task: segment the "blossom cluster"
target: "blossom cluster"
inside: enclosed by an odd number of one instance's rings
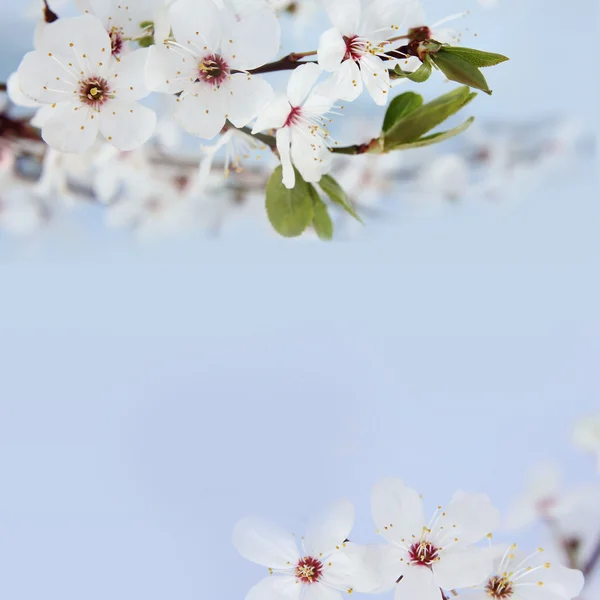
[[[558,491],[556,469],[538,466],[523,496],[515,502],[501,526],[500,512],[485,494],[457,491],[446,506],[438,505],[430,517],[426,514],[422,497],[399,478],[390,477],[376,483],[371,492],[371,511],[377,534],[383,538],[384,543],[360,545],[352,534],[356,514],[349,500],[338,501],[309,522],[306,534],[299,538],[274,524],[259,518],[243,518],[233,529],[233,544],[243,557],[268,569],[268,575],[248,591],[247,600],[340,600],[343,594],[361,593],[377,594],[394,590],[395,600],[437,600],[459,595],[471,600],[568,600],[579,596],[587,577],[600,565],[600,540],[589,533],[600,521],[600,485],[585,486],[563,496]],[[540,547],[525,552],[515,543],[493,543],[493,532],[499,529],[510,530],[522,527],[538,519],[547,524],[559,546],[559,555]],[[574,428],[573,442],[596,455],[600,455],[599,418],[585,417]],[[588,552],[581,552],[587,539],[594,545]],[[574,529],[574,522],[587,524],[585,528]]]
[[[200,165],[196,191],[208,190],[213,157],[219,150],[236,159],[225,161],[225,172],[241,170],[241,157],[250,153],[239,149],[260,146],[282,164],[267,191],[267,209],[271,222],[281,234],[298,235],[311,226],[326,237],[331,221],[328,212],[335,204],[352,214],[356,212],[340,186],[326,185],[334,166],[334,155],[380,154],[435,143],[464,131],[470,123],[431,139],[424,135],[468,103],[474,95],[460,89],[442,116],[406,95],[391,102],[395,84],[425,81],[434,68],[455,81],[490,93],[479,67],[502,63],[507,57],[456,46],[461,36],[440,26],[444,20],[429,27],[420,0],[323,0],[319,3],[263,0],[136,0],[128,4],[115,0],[73,0],[81,15],[59,18],[45,1],[45,20],[36,27],[33,52],[27,53],[7,83],[8,94],[14,104],[38,109],[31,124],[53,152],[87,154],[107,145],[120,153],[132,152],[159,138],[167,120],[183,132],[213,143]],[[389,106],[382,131],[369,141],[342,147],[330,132],[330,124],[343,114],[345,105],[365,94],[378,106]],[[331,25],[322,32],[317,49],[278,56],[282,44],[281,15],[307,13],[323,9]],[[281,214],[285,202],[285,189],[295,191],[301,206],[291,212],[296,222],[289,224],[290,214]],[[268,77],[272,72],[288,72],[286,90],[276,92]],[[170,108],[167,118],[157,119],[156,106],[149,107],[146,99],[155,91],[155,100]],[[415,128],[403,120],[408,117],[418,124]]]

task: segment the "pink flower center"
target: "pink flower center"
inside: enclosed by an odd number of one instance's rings
[[[513,595],[513,586],[511,580],[498,576],[493,576],[488,582],[485,589],[488,595],[492,598],[499,600],[503,600]]]
[[[81,83],[80,88],[80,100],[87,105],[94,107],[98,107],[102,105],[111,97],[108,82],[103,78],[89,78]]]
[[[230,69],[222,56],[215,54],[211,54],[204,57],[200,62],[198,66],[198,80],[207,83],[209,83],[217,87],[221,85],[230,74]]]
[[[298,124],[300,120],[301,111],[301,107],[291,107],[291,110],[283,126],[290,126]]]
[[[296,578],[302,583],[307,584],[311,584],[319,581],[323,573],[323,565],[321,561],[312,557],[305,557],[300,559],[296,567]]]
[[[410,563],[414,565],[425,566],[429,567],[430,566],[439,559],[439,550],[430,542],[426,541],[414,542],[409,550],[409,555]]]
[[[111,43],[111,51],[114,56],[120,54],[123,49],[124,41],[122,35],[122,28],[112,27],[108,33],[110,37]]]
[[[344,56],[344,60],[351,59],[357,61],[363,56],[364,52],[364,45],[359,39],[357,35],[351,37],[343,36],[344,41],[346,45],[346,51]]]

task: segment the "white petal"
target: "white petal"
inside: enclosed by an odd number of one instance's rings
[[[291,107],[286,96],[278,95],[260,111],[252,132],[257,133],[265,130],[283,127],[291,111]]]
[[[518,596],[519,600],[564,600],[564,598],[548,589],[544,586],[532,585],[527,587],[523,586],[518,588]]]
[[[210,51],[216,51],[220,46],[222,34],[221,18],[217,7],[213,0],[176,0],[169,9],[169,17],[172,29],[177,42],[189,48],[200,55],[204,54],[205,47]]]
[[[408,564],[408,552],[390,544],[374,544],[365,546],[366,560],[378,573],[380,578],[380,586],[376,589],[370,590],[370,593],[378,593],[390,590],[396,583],[399,577],[406,571]]]
[[[442,552],[439,561],[433,567],[436,584],[447,590],[478,585],[488,578],[493,568],[493,563],[489,554],[476,547],[456,547]]]
[[[302,589],[302,585],[297,584],[295,577],[289,576],[281,576],[273,575],[262,580],[250,590],[246,596],[246,600],[299,600]]]
[[[37,102],[47,104],[58,102],[70,102],[77,98],[77,91],[78,83],[75,75],[64,69],[59,62],[40,52],[34,51],[25,55],[18,69],[18,80],[23,93]]]
[[[429,568],[420,566],[410,566],[406,571],[401,581],[397,584],[394,596],[395,600],[441,600],[441,593],[439,587],[435,584],[433,573]]]
[[[146,66],[150,49],[139,49],[119,57],[119,62],[115,61],[114,67],[108,78],[109,83],[115,90],[117,95],[117,99],[121,101],[134,101],[139,100],[147,96],[150,92],[146,85]]]
[[[350,36],[357,33],[361,14],[361,7],[360,0],[323,0],[324,7],[333,25],[344,35]]]
[[[340,65],[346,52],[346,45],[341,34],[337,28],[331,28],[322,34],[319,41],[318,52],[318,62],[322,69],[329,71],[335,71]]]
[[[190,86],[195,80],[197,76],[197,69],[195,63],[189,58],[184,61],[181,55],[174,49],[165,47],[164,45],[154,45],[149,48],[145,71],[145,83],[148,89],[165,93],[174,94]]]
[[[373,41],[381,41],[397,35],[398,31],[396,28],[406,31],[416,25],[424,25],[425,21],[420,0],[371,0],[365,8],[359,33]]]
[[[111,60],[111,42],[108,34],[100,19],[93,15],[89,14],[71,18],[61,18],[47,26],[43,32],[43,38],[40,42],[39,50],[52,53],[58,57],[64,58],[82,70],[88,75],[103,76]]]
[[[287,92],[288,98],[291,105],[296,107],[301,105],[318,79],[322,71],[318,64],[310,63],[296,68],[293,72],[288,81]]]
[[[291,159],[291,132],[289,127],[284,127],[276,131],[276,139],[277,149],[279,153],[282,167],[282,181],[285,187],[289,189],[293,189],[295,185],[295,174]]]
[[[305,181],[310,182],[319,182],[322,176],[330,170],[332,161],[332,154],[324,144],[322,140],[305,127],[291,127],[291,133],[292,137],[291,154],[292,160],[297,169],[301,174]]]
[[[353,526],[355,517],[355,513],[353,504],[347,500],[342,500],[332,505],[326,510],[311,520],[305,536],[304,542],[308,555],[312,556],[323,555],[327,555],[340,548],[344,542],[349,536]]]
[[[340,549],[326,559],[323,577],[323,582],[332,587],[344,591],[351,589],[357,592],[374,593],[383,589],[382,576],[374,559],[381,558],[381,554],[375,555],[371,548],[348,542]],[[388,544],[387,548],[392,548]]]
[[[238,20],[234,20],[232,24],[227,28],[223,35],[222,54],[231,68],[242,70],[249,70],[261,66],[275,58],[280,46],[280,37],[281,37],[279,20],[272,10],[266,8],[246,14]]]
[[[259,111],[264,108],[271,99],[273,95],[273,91],[271,87],[265,80],[258,76],[250,76],[240,73],[232,75],[229,81],[221,87],[227,90],[228,95],[227,99],[229,104],[228,113],[228,119],[237,127],[243,127],[256,117]]]
[[[452,529],[454,537],[458,538],[460,544],[469,544],[479,541],[498,527],[500,516],[499,511],[492,504],[488,496],[484,494],[458,493],[454,497],[446,509],[444,517],[440,518],[439,525],[444,527],[444,533]]]
[[[99,126],[99,120],[92,109],[78,104],[70,103],[61,103],[54,110],[54,115],[46,121],[42,129],[42,138],[53,148],[62,152],[80,153],[85,151],[93,144],[97,137]]]
[[[305,586],[305,591],[303,596],[303,600],[342,600],[342,596],[341,592],[322,583],[318,582]]]
[[[363,82],[360,70],[354,60],[348,59],[336,70],[328,80],[318,86],[318,93],[331,98],[340,99],[347,101],[353,101],[360,96],[363,90]]]
[[[374,486],[371,496],[371,507],[373,518],[379,533],[391,541],[403,544],[402,539],[409,538],[414,534],[419,536],[423,526],[426,525],[421,498],[416,491],[408,487],[399,478],[388,478],[379,482]]]
[[[54,114],[54,111],[56,107],[55,105],[44,105],[40,108],[39,108],[31,119],[30,124],[34,127],[41,129],[48,120],[51,119]]]
[[[28,96],[23,92],[20,86],[18,72],[14,72],[7,78],[7,93],[10,100],[17,106],[30,107],[38,107],[39,103]]]
[[[156,114],[148,108],[136,103],[113,101],[100,113],[100,131],[111,144],[120,150],[125,151],[133,150],[146,142],[153,133],[156,123]]]
[[[283,529],[267,521],[254,518],[246,518],[239,521],[236,525],[233,532],[233,544],[241,555],[248,560],[274,569],[287,569],[296,564],[300,558],[295,540],[292,535]]]
[[[360,58],[360,66],[363,79],[365,86],[377,105],[385,105],[388,101],[390,86],[389,74],[387,65],[377,56],[367,54]]]
[[[218,90],[207,84],[198,84],[194,88],[197,92],[184,95],[180,97],[174,112],[174,117],[181,126],[190,134],[207,139],[212,139],[219,133],[225,124],[227,109],[227,99],[224,90]]]

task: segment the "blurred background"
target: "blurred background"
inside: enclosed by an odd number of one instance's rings
[[[549,460],[564,470],[565,486],[599,483],[593,460],[571,445],[571,430],[580,417],[600,411],[600,352],[598,208],[594,148],[588,145],[494,196],[472,193],[427,214],[401,209],[403,197],[385,197],[385,215],[367,220],[367,227],[332,244],[277,239],[264,228],[240,226],[222,236],[187,235],[142,245],[129,232],[105,228],[100,207],[82,207],[42,233],[22,239],[0,234],[0,597],[12,600],[87,600],[239,598],[265,573],[237,555],[229,540],[234,523],[247,513],[268,516],[300,533],[310,513],[331,500],[345,496],[357,504],[356,541],[375,541],[368,505],[370,488],[378,478],[397,474],[421,492],[431,510],[458,489],[486,492],[504,512],[522,492],[530,469]],[[454,12],[471,9],[465,26],[478,37],[462,43],[511,56],[511,63],[486,72],[495,96],[479,98],[468,108],[483,123],[510,123],[539,130],[545,124],[575,123],[593,136],[597,122],[596,75],[580,49],[598,15],[593,0],[502,0],[488,10],[471,0],[424,0],[432,21]],[[33,24],[23,3],[0,0],[1,26],[0,80],[5,80],[31,46]],[[501,537],[538,547],[547,534],[537,527]],[[314,45],[317,29],[303,32],[302,48]],[[445,88],[441,81],[421,90],[431,97]],[[600,532],[589,520],[588,535]]]

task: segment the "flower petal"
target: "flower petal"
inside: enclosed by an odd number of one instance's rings
[[[17,72],[19,85],[24,94],[39,103],[48,104],[59,102],[71,102],[77,98],[77,78],[64,69],[58,61],[40,52],[35,51],[26,54],[22,60]]]
[[[470,544],[478,541],[497,528],[500,518],[499,511],[492,504],[488,496],[484,494],[476,494],[460,492],[455,495],[445,511],[445,515],[439,519],[439,526],[444,527],[444,531],[453,530],[453,534],[461,544]]]
[[[248,560],[267,567],[279,569],[287,569],[296,564],[300,558],[295,540],[292,535],[283,529],[267,521],[254,518],[244,518],[237,523],[233,532],[233,544],[241,555]]]
[[[169,12],[169,17],[172,29],[177,42],[188,48],[192,51],[200,55],[204,54],[206,50],[215,52],[219,48],[222,36],[221,18],[217,6],[213,0],[178,0],[171,5]]]
[[[292,161],[302,176],[305,181],[313,183],[320,181],[323,175],[330,170],[332,161],[332,154],[322,140],[312,132],[311,128],[304,128],[307,126],[291,127],[292,144],[291,149]]]
[[[252,132],[256,133],[270,129],[283,127],[291,111],[291,107],[286,96],[278,95],[260,111]]]
[[[403,575],[408,567],[408,554],[406,550],[403,550],[392,544],[373,544],[365,546],[365,560],[367,564],[376,570],[379,576],[380,584],[378,588],[369,591],[369,593],[379,593],[388,591],[394,586],[401,575]]]
[[[20,86],[18,72],[14,72],[7,78],[7,93],[10,100],[17,106],[30,107],[39,107],[39,103],[28,96],[23,92]]]
[[[323,574],[323,582],[332,587],[343,591],[352,590],[358,592],[373,593],[383,590],[382,577],[378,562],[374,559],[383,558],[383,553],[375,554],[370,547],[358,545],[348,541],[344,547],[327,558]],[[384,547],[397,551],[399,550],[388,545]]]
[[[146,85],[146,79],[145,74],[147,61],[150,49],[142,49],[144,48],[122,55],[117,63],[116,60],[108,80],[115,91],[119,100],[124,101],[134,101],[139,100],[147,96],[150,92]]]
[[[288,81],[287,89],[287,93],[290,104],[295,107],[300,106],[306,98],[319,77],[322,71],[318,64],[310,63],[296,68],[293,72]]]
[[[353,101],[360,96],[363,90],[363,81],[361,72],[354,60],[348,59],[342,63],[340,67],[334,72],[330,78],[318,86],[318,93],[331,98],[340,99],[347,101]]]
[[[317,52],[319,64],[323,70],[331,71],[335,71],[341,64],[346,52],[346,44],[342,36],[337,28],[331,28],[323,33],[320,38]]]
[[[326,510],[311,520],[304,539],[305,548],[309,556],[327,555],[340,548],[344,542],[349,536],[353,526],[355,517],[354,505],[349,500],[342,500],[332,505]]]
[[[295,172],[292,164],[291,155],[291,132],[289,127],[284,127],[277,130],[276,135],[276,141],[277,149],[279,153],[282,167],[282,181],[285,187],[289,189],[293,189],[295,185]]]
[[[221,87],[226,89],[229,95],[227,99],[229,104],[228,113],[227,118],[237,127],[243,127],[256,117],[260,110],[264,108],[273,95],[273,91],[271,87],[265,80],[258,76],[251,76],[241,73],[232,75],[229,81]]]
[[[174,117],[181,126],[190,134],[207,139],[212,139],[219,133],[225,124],[227,109],[227,99],[222,90],[215,89],[211,86],[206,84],[199,84],[194,87],[195,93],[188,93],[180,97],[174,112]]]
[[[303,600],[342,600],[341,592],[320,582],[305,586],[305,591],[303,596]]]
[[[263,579],[251,589],[246,596],[246,600],[299,600],[302,590],[302,586],[298,584],[294,576],[278,576],[274,575]]]
[[[150,137],[154,131],[156,123],[156,114],[148,108],[137,103],[113,101],[100,113],[100,131],[109,142],[118,149],[124,151],[130,151],[144,144]]]
[[[426,524],[423,509],[422,500],[416,491],[406,486],[403,481],[397,478],[388,478],[379,482],[374,486],[371,496],[371,506],[373,518],[379,533],[391,541],[403,544],[402,540],[414,534],[420,534],[423,526]]]
[[[279,49],[281,33],[279,21],[272,10],[266,8],[245,14],[240,19],[234,19],[223,35],[222,54],[231,68],[242,70],[248,70],[256,68],[274,59]]]
[[[406,571],[401,581],[397,584],[394,596],[395,600],[440,600],[441,594],[439,587],[436,585],[432,571],[429,568],[420,566],[410,566]]]
[[[382,106],[386,104],[388,100],[390,87],[390,81],[388,69],[384,62],[379,57],[369,54],[364,54],[360,60],[360,65],[363,81],[369,93],[377,104]]]
[[[361,14],[361,5],[360,0],[323,0],[324,7],[333,25],[344,35],[353,35],[357,33]]]
[[[170,94],[174,94],[192,85],[197,77],[197,67],[193,61],[189,58],[182,57],[175,49],[162,45],[154,45],[149,48],[145,70],[145,84],[147,88],[156,91]]]
[[[490,574],[493,567],[493,563],[489,554],[476,547],[457,547],[442,551],[440,559],[433,567],[436,584],[440,587],[447,590],[478,585],[484,581]]]
[[[55,107],[53,117],[45,121],[42,130],[42,137],[47,144],[53,148],[62,152],[80,153],[85,151],[93,144],[97,137],[99,126],[99,118],[92,118],[94,111],[90,108],[74,103],[61,103]]]

